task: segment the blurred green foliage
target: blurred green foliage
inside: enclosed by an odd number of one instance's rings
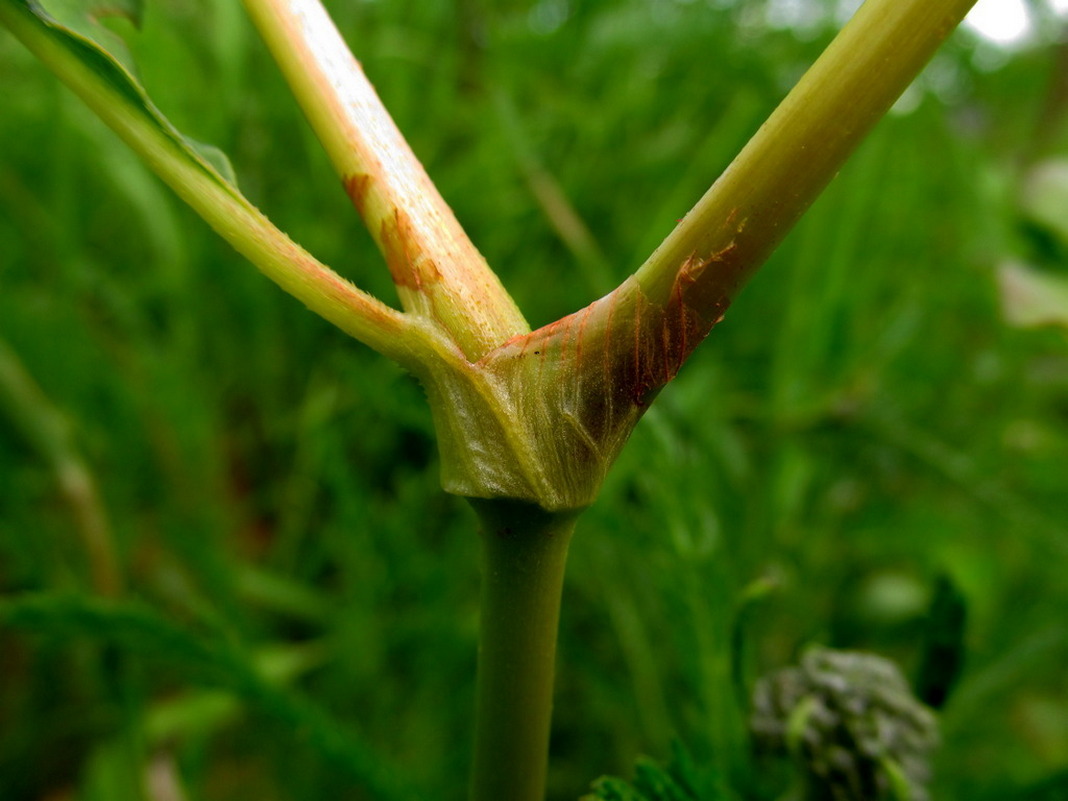
[[[66,419],[65,462],[39,446],[20,413],[0,416],[0,798],[99,801],[184,797],[190,799],[460,799],[465,796],[477,631],[477,543],[471,511],[438,490],[431,423],[417,383],[282,295],[219,241],[8,35],[0,31],[0,336],[18,356],[47,420]],[[549,798],[576,799],[599,774],[627,775],[640,752],[666,757],[676,736],[705,770],[749,798],[772,798],[787,785],[749,755],[744,700],[754,678],[792,662],[807,643],[881,652],[913,675],[924,662],[927,614],[939,577],[949,576],[967,608],[962,675],[942,710],[943,746],[934,759],[934,799],[1063,798],[1068,774],[1068,341],[1060,329],[1014,329],[1001,318],[996,270],[1021,260],[1050,275],[1068,276],[1068,247],[1056,227],[1028,217],[1018,198],[1033,165],[1068,151],[1066,59],[1050,28],[1045,42],[1009,55],[958,34],[832,185],[641,424],[575,538],[565,593]],[[536,326],[582,306],[634,270],[713,180],[834,32],[830,18],[795,31],[767,24],[766,1],[329,2],[328,6],[393,114],[469,232]],[[388,275],[270,60],[235,3],[170,0],[152,4],[130,46],[152,97],[180,129],[229,153],[244,191],[300,243],[364,287],[392,301]],[[122,599],[94,600],[84,504],[100,509],[123,574]],[[72,459],[92,476],[72,493],[61,468]]]
[[[633,783],[612,777],[602,777],[594,782],[592,794],[583,797],[580,801],[699,801],[717,801],[728,796],[719,794],[714,778],[702,774],[684,748],[676,741],[672,746],[672,759],[665,767],[648,758],[640,758],[635,768]]]

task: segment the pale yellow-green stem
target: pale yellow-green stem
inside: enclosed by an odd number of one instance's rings
[[[754,271],[762,264],[856,148],[924,66],[973,5],[976,0],[867,0],[717,181],[635,274],[647,298],[664,306],[682,294],[686,305],[714,321]]]
[[[886,110],[910,83],[975,0],[868,0],[716,183],[640,269],[613,292],[577,312],[493,350],[477,364],[495,398],[489,408],[508,410],[508,415],[453,414],[464,426],[453,431],[439,424],[446,487],[467,496],[524,498],[556,511],[591,504],[603,478],[640,416],[724,313],[743,284],[764,261]],[[499,419],[506,417],[509,437],[501,436]],[[457,388],[447,397],[465,399]],[[452,419],[438,411],[437,421]],[[508,449],[511,459],[497,457]]]
[[[476,361],[488,351],[515,335],[530,332],[524,317],[459,224],[391,118],[319,0],[244,0],[248,11],[337,170],[348,193],[386,259],[404,309],[433,321],[446,330],[470,361]]]

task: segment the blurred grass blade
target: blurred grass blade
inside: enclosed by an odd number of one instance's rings
[[[347,282],[292,241],[246,199],[224,175],[233,173],[217,153],[204,150],[181,134],[154,105],[122,59],[93,37],[99,32],[84,16],[96,4],[51,2],[47,8],[30,0],[0,0],[0,19],[29,50],[51,69],[159,175],[171,188],[233,246],[278,285],[338,327],[382,353],[407,365],[421,359],[427,339],[413,321]],[[61,19],[49,12],[53,7]]]
[[[366,788],[369,796],[382,801],[410,801],[419,798],[373,749],[324,709],[281,687],[249,653],[216,632],[196,635],[140,604],[108,602],[78,596],[30,593],[0,599],[0,626],[30,631],[40,636],[70,639],[82,636],[113,644],[123,651],[157,664],[178,669],[183,680],[191,684],[228,690],[289,729],[300,732],[304,741]],[[266,667],[276,675],[290,669],[286,666]]]
[[[151,746],[160,747],[191,736],[203,736],[237,720],[245,708],[240,699],[233,694],[215,689],[201,689],[168,697],[155,702],[145,715],[144,734]],[[281,687],[293,684],[294,680],[323,664],[328,650],[320,643],[267,646],[251,655],[256,670],[266,679]]]
[[[123,581],[111,527],[91,472],[78,450],[70,421],[54,406],[22,364],[13,350],[0,338],[0,418],[6,416],[18,432],[48,466],[72,512],[90,566],[93,590],[104,596],[115,596],[121,593]]]
[[[937,579],[933,601],[923,623],[922,647],[919,667],[916,672],[915,688],[916,696],[932,708],[939,709],[943,707],[960,678],[963,667],[966,648],[967,600],[948,574],[944,574]]]
[[[515,101],[501,89],[493,94],[494,105],[504,138],[510,147],[514,158],[531,194],[559,240],[571,253],[589,290],[600,297],[613,289],[612,271],[603,250],[587,224],[568,196],[560,181],[544,166],[529,138]]]

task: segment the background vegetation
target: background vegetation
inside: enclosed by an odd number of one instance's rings
[[[476,648],[477,543],[471,511],[439,490],[430,418],[416,382],[288,299],[229,250],[9,36],[0,32],[0,340],[0,497],[0,798],[122,801],[151,797],[201,799],[464,798]],[[637,754],[666,758],[677,736],[699,761],[735,775],[749,771],[740,685],[793,661],[808,643],[877,651],[915,674],[933,589],[943,575],[961,591],[967,613],[963,675],[945,707],[933,796],[946,799],[1054,799],[1068,795],[1068,341],[1058,328],[1018,329],[1003,320],[996,268],[1016,259],[1068,276],[1068,244],[1021,209],[1024,178],[1035,162],[1067,151],[1065,56],[1050,23],[1034,45],[1009,53],[959,33],[833,184],[641,424],[575,539],[565,592],[550,799],[575,799],[599,773],[628,774]],[[536,326],[578,308],[629,274],[702,193],[832,35],[835,15],[815,1],[793,27],[774,24],[783,2],[368,1],[328,4],[382,97],[467,229]],[[149,92],[180,129],[230,153],[244,191],[297,240],[362,286],[393,299],[387,273],[269,58],[235,3],[169,0],[151,4],[142,32],[130,40]],[[109,540],[121,568],[122,589],[107,578]],[[775,797],[774,777],[755,796]]]

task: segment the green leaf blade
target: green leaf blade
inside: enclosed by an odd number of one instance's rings
[[[139,29],[143,16],[143,3],[139,0],[113,0],[107,3],[96,0],[34,0],[28,3],[32,12],[43,19],[49,19],[53,25],[74,33],[95,44],[121,62],[131,73],[135,72],[132,58],[123,40],[116,34],[101,24],[100,20],[107,17],[118,17],[126,19]]]
[[[139,26],[142,10],[140,0],[116,0],[104,3],[92,0],[0,0],[0,8],[7,7],[8,12],[0,11],[0,17],[43,61],[50,62],[27,38],[26,34],[43,46],[45,40],[90,73],[100,83],[96,92],[111,94],[112,98],[100,97],[103,102],[121,100],[126,104],[128,112],[135,114],[157,131],[160,136],[175,147],[178,154],[224,188],[234,187],[233,170],[223,152],[209,146],[201,146],[183,135],[153,103],[137,78],[130,56],[121,38],[100,24],[99,19],[105,16],[122,16]],[[108,121],[107,116],[91,103],[95,111]]]

